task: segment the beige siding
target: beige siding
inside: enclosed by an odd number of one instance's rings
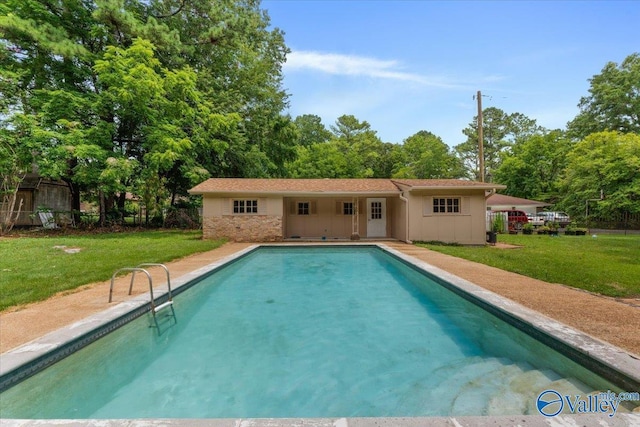
[[[409,238],[413,241],[432,241],[453,242],[471,245],[482,245],[486,243],[485,226],[485,216],[486,208],[484,192],[471,191],[451,193],[446,191],[416,192],[410,192],[410,199]],[[433,214],[432,197],[451,198],[461,198],[460,213],[443,213]]]
[[[341,208],[343,202],[353,202],[351,198],[330,197],[320,198],[298,197],[300,198],[285,198],[285,237],[316,238],[325,237],[329,239],[340,238],[338,239],[350,238],[352,233],[352,215],[342,215]],[[360,198],[358,203],[359,209],[359,236],[366,237],[366,198]],[[309,202],[313,208],[309,215],[297,215],[297,202]]]
[[[406,220],[407,204],[398,197],[388,199],[388,215],[390,227],[390,237],[404,241],[407,239],[406,226]]]

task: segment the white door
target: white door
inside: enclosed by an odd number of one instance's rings
[[[386,198],[367,198],[367,237],[386,237]]]

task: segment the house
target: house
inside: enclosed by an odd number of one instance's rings
[[[235,241],[279,241],[293,239],[317,239],[326,240],[349,239],[395,239],[405,241],[439,241],[481,246],[486,240],[485,223],[486,197],[499,189],[505,189],[504,185],[447,179],[425,180],[399,179],[257,179],[211,178],[189,190],[192,195],[203,195],[203,238],[225,238]]]
[[[487,209],[492,211],[503,210],[520,210],[526,213],[535,214],[544,208],[550,206],[550,204],[543,202],[521,198],[500,194],[492,194],[487,200]]]
[[[30,173],[25,176],[18,189],[16,197],[16,203],[15,210],[17,210],[20,203],[22,203],[19,217],[16,223],[17,226],[40,226],[51,227],[55,225],[52,221],[62,221],[71,222],[72,201],[71,190],[68,184],[62,181],[48,179],[43,177],[36,173]],[[44,221],[38,213],[43,211],[47,211]]]

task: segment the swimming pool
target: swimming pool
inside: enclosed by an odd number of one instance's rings
[[[149,318],[140,318],[3,393],[3,418],[168,418],[406,416],[506,414],[530,413],[535,403],[535,393],[550,387],[580,393],[618,388],[447,289],[441,282],[374,247],[324,247],[316,248],[262,248],[208,276],[174,299],[179,321],[160,336],[149,328]]]

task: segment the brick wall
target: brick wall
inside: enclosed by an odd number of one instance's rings
[[[261,242],[280,241],[283,239],[282,224],[282,216],[270,215],[224,215],[215,217],[205,217],[203,220],[203,237],[211,239],[222,238],[226,238],[232,241],[243,242]]]

